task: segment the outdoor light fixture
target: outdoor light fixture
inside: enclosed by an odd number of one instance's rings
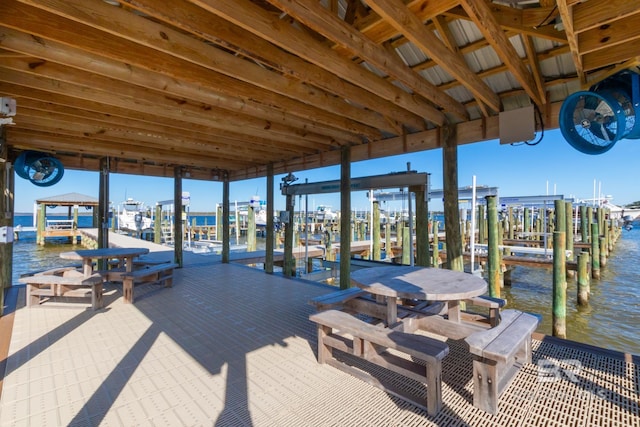
[[[294,176],[290,171],[286,176],[282,178],[282,182],[280,186],[281,191],[282,189],[283,188],[288,186],[292,183],[298,180],[298,178]]]

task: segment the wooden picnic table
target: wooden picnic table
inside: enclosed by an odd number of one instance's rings
[[[60,258],[71,260],[82,261],[83,267],[83,273],[86,278],[93,274],[93,265],[92,263],[94,259],[116,259],[120,260],[120,264],[124,264],[123,269],[124,272],[131,272],[133,269],[133,259],[138,256],[149,253],[149,249],[145,248],[101,248],[101,249],[69,251],[60,253]]]
[[[460,301],[475,297],[484,294],[487,290],[487,283],[481,278],[467,273],[443,269],[411,266],[391,266],[362,269],[351,273],[351,282],[356,286],[376,296],[385,297],[387,309],[386,321],[389,326],[397,323],[397,298],[406,299],[447,302],[449,321],[460,323]]]

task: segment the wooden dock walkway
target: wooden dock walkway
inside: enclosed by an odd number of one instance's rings
[[[0,425],[153,425],[157,426],[204,425],[273,427],[288,426],[466,426],[550,426],[585,427],[597,425],[639,426],[640,358],[543,336],[533,337],[533,363],[524,365],[499,400],[499,413],[492,416],[473,406],[472,362],[462,342],[449,340],[450,353],[443,361],[443,409],[435,416],[331,366],[316,363],[317,327],[307,318],[314,310],[306,301],[335,290],[330,287],[270,274],[233,264],[191,264],[196,258],[187,259],[184,268],[175,270],[173,288],[143,285],[136,289],[136,304],[124,304],[120,288],[111,285],[106,291],[104,309],[94,312],[78,303],[28,309],[24,308],[24,287],[11,287],[6,318],[13,319],[7,354],[0,354],[0,360],[5,360],[0,408]],[[389,371],[380,373],[397,386],[426,395],[426,389]]]

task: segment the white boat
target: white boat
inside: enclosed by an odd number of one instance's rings
[[[129,198],[126,201],[120,204],[118,212],[118,227],[120,230],[131,231],[141,231],[148,230],[153,228],[153,223],[150,209],[146,209],[144,202],[139,201]]]
[[[337,213],[333,212],[330,206],[321,205],[317,207],[315,216],[317,222],[331,222],[336,221],[338,217]]]

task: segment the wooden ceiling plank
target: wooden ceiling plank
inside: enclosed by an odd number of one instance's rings
[[[21,115],[26,112],[33,116],[42,117],[55,117],[59,120],[81,122],[111,128],[129,129],[134,132],[141,132],[156,133],[176,138],[183,138],[196,144],[209,144],[239,148],[246,147],[240,143],[247,141],[245,136],[228,132],[223,134],[217,133],[215,129],[204,127],[200,128],[191,124],[184,123],[181,127],[169,126],[165,124],[147,122],[130,117],[120,117],[114,114],[103,114],[75,108],[23,98],[18,98]],[[300,147],[290,145],[285,142],[254,138],[250,147],[260,152],[272,153],[276,146],[278,152],[290,155],[315,153],[317,151],[312,149],[301,150]]]
[[[268,67],[279,70],[282,74],[292,76],[300,80],[363,106],[384,116],[417,129],[424,128],[424,120],[413,114],[399,108],[394,104],[344,80],[329,72],[281,49],[232,23],[212,14],[203,13],[202,9],[184,0],[175,0],[171,2],[164,0],[123,0],[126,4],[141,12],[230,50],[242,56],[248,57]],[[366,135],[370,139],[377,139],[370,135]]]
[[[306,34],[291,27],[288,23],[275,20],[261,8],[247,1],[241,1],[231,2],[215,0],[189,0],[193,3],[227,20],[312,63],[321,67],[347,81],[386,99],[399,107],[425,118],[437,121],[441,113],[428,103],[424,102],[401,89],[382,79],[360,66],[344,58],[330,48],[318,42]]]
[[[206,155],[217,155],[232,159],[257,161],[266,157],[275,157],[273,150],[265,150],[258,146],[244,146],[236,143],[235,145],[212,138],[207,140],[193,138],[178,134],[140,128],[132,126],[120,126],[93,120],[85,120],[78,122],[73,116],[34,110],[21,106],[21,119],[17,126],[23,129],[30,128],[24,124],[31,124],[52,129],[57,129],[78,135],[92,136],[97,139],[107,139],[133,145],[142,143],[146,146],[157,146],[164,149],[171,150],[183,149],[188,153],[196,154],[200,152]]]
[[[305,117],[315,111],[318,121],[316,122],[275,109],[249,99],[242,99],[219,94],[205,89],[200,85],[167,77],[167,76],[86,52],[49,40],[44,43],[24,33],[8,28],[0,27],[0,45],[21,52],[56,63],[65,64],[78,69],[156,90],[164,92],[175,97],[184,97],[236,112],[241,111],[259,118],[289,126],[306,128],[314,132],[337,138],[346,137],[337,129],[347,130],[356,135],[370,135],[370,129],[355,122],[335,115],[325,118],[329,113],[299,104],[302,108],[307,110]],[[335,129],[325,127],[328,122],[335,126]],[[355,143],[359,139],[352,139]]]
[[[157,149],[139,149],[131,153],[124,153],[122,144],[116,144],[103,141],[96,141],[89,138],[71,138],[34,131],[24,131],[16,129],[9,131],[7,137],[15,147],[19,147],[23,144],[30,149],[41,149],[54,152],[59,150],[84,154],[107,156],[119,158],[124,156],[141,161],[153,161],[176,165],[207,167],[221,167],[238,168],[251,166],[251,162],[235,162],[225,159],[201,156],[190,156],[182,155],[178,156],[174,153],[165,152]]]
[[[163,53],[228,76],[268,91],[321,108],[336,114],[347,116],[354,120],[380,128],[387,124],[380,115],[352,106],[340,99],[309,88],[306,84],[292,80],[258,65],[201,42],[194,44],[194,38],[137,15],[109,5],[103,2],[87,2],[83,0],[21,0],[21,2],[95,29]],[[86,33],[91,30],[75,28],[75,32]],[[100,44],[106,43],[107,39],[102,35]]]
[[[573,9],[567,4],[567,0],[557,0],[558,11],[559,11],[570,48],[573,59],[581,85],[586,84],[586,77],[581,55],[578,47],[577,36],[574,30],[573,23]]]
[[[142,89],[128,88],[104,77],[93,75],[89,81],[77,76],[81,71],[55,70],[55,64],[42,64],[36,67],[20,70],[4,68],[0,80],[82,99],[91,100],[136,111],[153,113],[170,120],[175,119],[189,121],[214,128],[244,133],[255,136],[263,137],[271,133],[285,138],[298,139],[303,143],[320,150],[335,144],[335,140],[303,130],[283,126],[276,123],[270,123],[266,126],[248,116],[243,117],[238,114],[226,113],[220,116],[213,108],[190,103],[182,99],[173,99]],[[9,60],[2,60],[1,65],[5,65]],[[113,92],[115,86],[121,92]],[[58,79],[61,74],[65,81]],[[14,64],[19,60],[14,60],[10,62]]]
[[[24,104],[32,108],[40,108],[45,111],[53,111],[78,117],[83,120],[87,118],[95,118],[106,123],[123,123],[131,122],[139,126],[170,128],[174,132],[187,135],[192,132],[198,138],[205,136],[228,139],[234,144],[246,143],[247,135],[212,128],[207,126],[179,120],[170,120],[143,112],[101,104],[93,100],[89,101],[72,97],[17,85],[11,85],[0,81],[0,92],[15,97],[20,105]],[[251,144],[261,146],[285,154],[292,155],[292,153],[309,154],[317,152],[317,149],[301,145],[300,141],[281,138],[273,140],[267,138],[251,137]],[[47,99],[46,103],[40,100]],[[43,109],[42,104],[47,104]]]
[[[593,71],[605,67],[628,61],[634,58],[638,57],[638,47],[636,43],[624,43],[617,46],[613,49],[603,49],[585,54],[582,58],[584,71]]]
[[[607,0],[606,3],[595,1],[580,2],[573,6],[573,19],[572,23],[573,31],[577,34],[589,30],[594,29],[620,19],[640,14],[640,0]]]
[[[462,104],[410,69],[397,54],[392,54],[385,48],[373,42],[323,7],[320,3],[295,0],[269,0],[269,2],[286,12],[332,41],[346,47],[358,56],[395,79],[402,82],[416,93],[433,102],[445,110],[453,113],[463,120],[468,120],[468,113]]]
[[[626,43],[632,43],[636,40],[640,39],[640,13],[622,18],[605,25],[582,32],[577,34],[578,40],[578,47],[582,55],[601,49],[616,49],[618,45]]]
[[[532,75],[518,55],[514,47],[497,21],[488,4],[483,0],[462,0],[462,6],[474,22],[480,31],[506,66],[535,104],[541,106],[545,101],[541,99]]]
[[[226,159],[240,163],[260,163],[264,161],[275,161],[280,159],[272,153],[262,152],[261,156],[258,150],[253,151],[249,149],[222,150],[209,144],[207,146],[182,139],[156,135],[140,134],[131,137],[131,130],[111,129],[86,123],[81,126],[77,123],[73,123],[47,118],[40,118],[25,114],[21,119],[21,123],[14,129],[18,130],[46,132],[57,135],[81,139],[86,138],[107,143],[119,144],[127,147],[127,156],[141,150],[156,149],[174,154],[174,159],[182,156],[205,157],[216,157],[220,159]]]
[[[426,28],[418,17],[414,14],[399,0],[369,0],[368,4],[381,16],[401,32],[427,55],[431,57],[446,71],[465,86],[475,96],[495,111],[500,111],[501,107],[499,97],[470,69],[461,56],[447,49],[445,45],[431,31]]]
[[[4,81],[8,84],[0,84],[5,94],[29,97],[39,96],[43,99],[51,98],[54,94],[64,102],[68,102],[72,105],[92,105],[95,111],[101,112],[105,110],[105,104],[111,108],[120,108],[120,114],[125,118],[129,113],[141,115],[155,121],[168,122],[175,120],[195,125],[211,127],[210,120],[190,114],[181,114],[181,112],[168,111],[150,103],[138,102],[133,109],[126,102],[122,106],[121,98],[116,95],[107,95],[95,91],[91,89],[76,87],[70,84],[24,75],[17,76],[15,72],[7,70],[0,74],[0,81]],[[304,147],[313,148],[316,143],[304,138],[279,136],[281,140],[285,140],[290,144],[297,144]],[[255,137],[262,137],[261,133],[255,132],[248,128],[243,131],[246,142],[247,136],[256,133]],[[314,151],[320,150],[327,145],[319,144],[315,146]],[[270,136],[278,139],[278,134],[274,134]],[[104,96],[108,96],[106,104]],[[212,130],[225,132],[225,130]]]

